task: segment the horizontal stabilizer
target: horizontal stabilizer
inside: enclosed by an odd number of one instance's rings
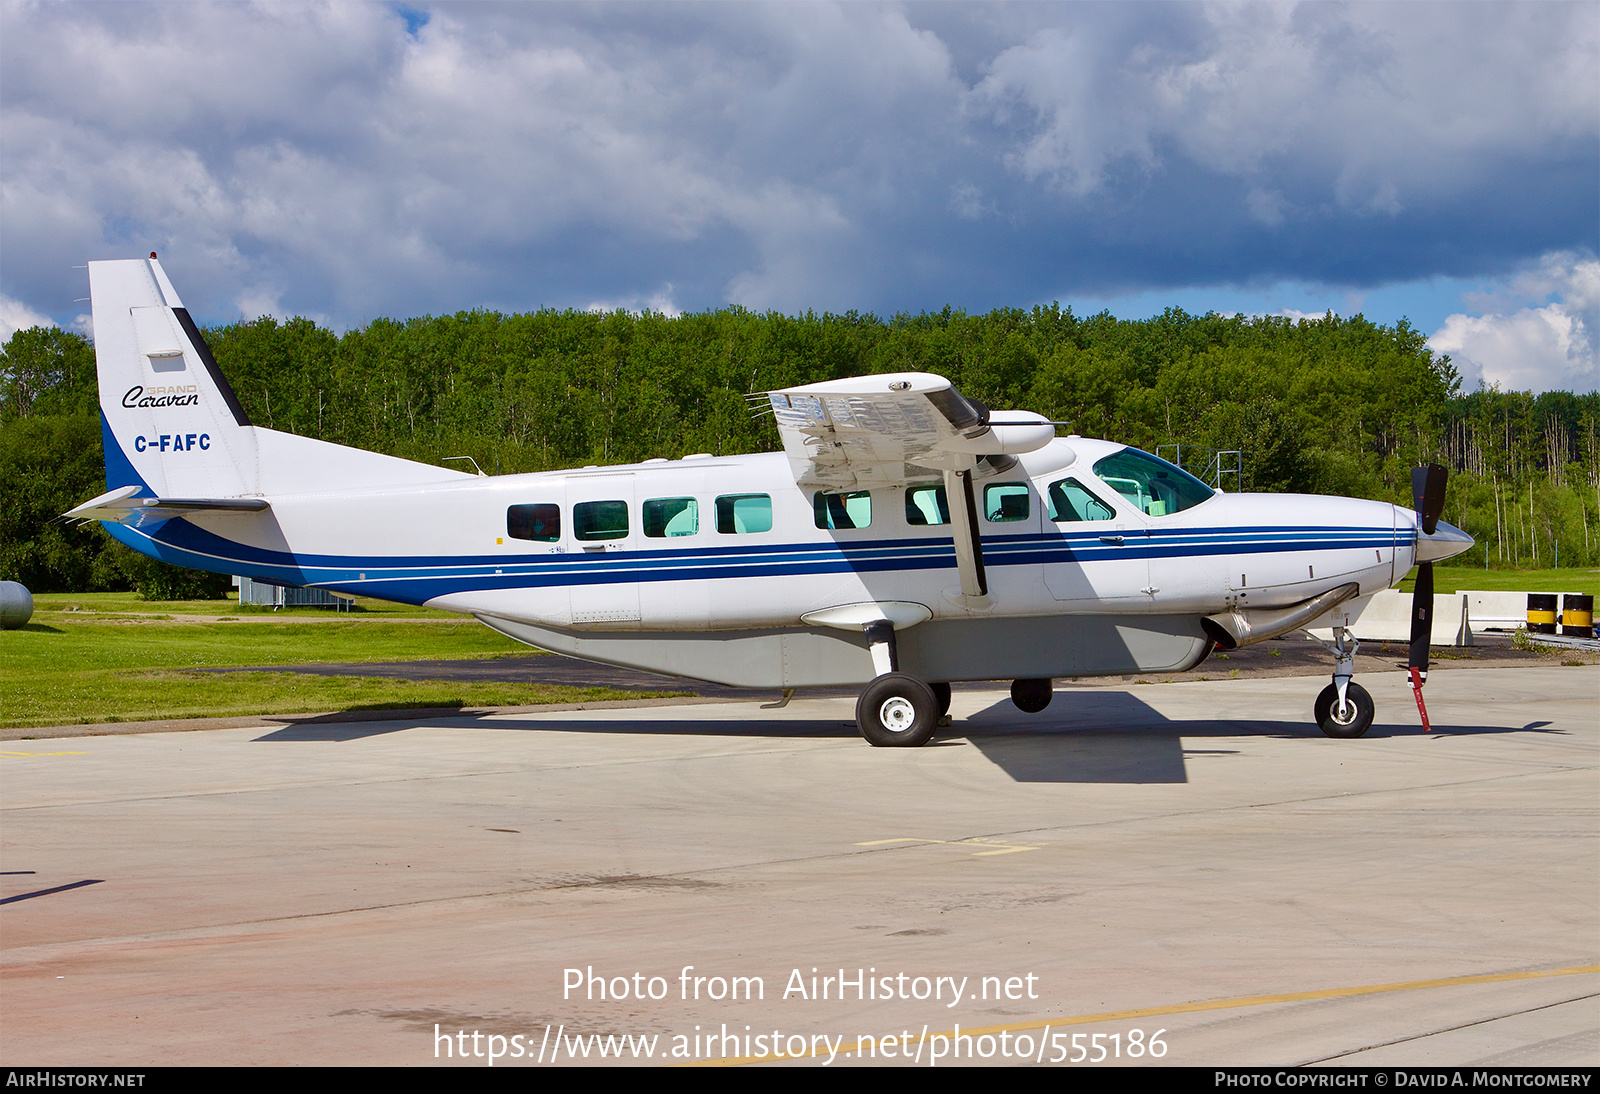
[[[138,514],[150,514],[161,517],[181,516],[185,513],[203,511],[244,512],[260,512],[270,508],[269,502],[261,498],[174,498],[136,497],[141,488],[137,486],[126,486],[106,493],[67,512],[64,518],[123,522]]]

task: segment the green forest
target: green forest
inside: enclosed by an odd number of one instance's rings
[[[737,308],[687,315],[546,311],[510,315],[480,311],[399,321],[384,319],[340,335],[307,319],[263,319],[208,328],[204,336],[254,423],[430,463],[470,455],[490,475],[705,453],[772,451],[780,445],[770,419],[753,413],[749,393],[858,374],[913,370],[936,372],[994,408],[1026,408],[1072,424],[1072,431],[1160,451],[1204,476],[1211,451],[1238,451],[1242,473],[1220,480],[1225,489],[1343,495],[1409,503],[1411,467],[1434,460],[1453,469],[1444,518],[1474,534],[1479,544],[1461,563],[1500,568],[1596,565],[1600,554],[1600,394],[1481,391],[1463,395],[1455,368],[1406,323],[1384,328],[1363,319],[1193,316],[1175,308],[1149,320],[1129,321],[1052,306],[969,314],[951,309],[911,316],[757,314]],[[0,364],[0,573],[39,592],[137,588],[150,598],[220,593],[228,581],[169,568],[120,547],[97,526],[71,527],[56,516],[105,490],[92,344],[70,331],[38,327],[12,334]]]

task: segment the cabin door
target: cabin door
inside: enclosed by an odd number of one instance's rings
[[[602,472],[570,475],[567,480],[567,520],[564,536],[570,579],[569,591],[573,625],[637,623],[641,618],[637,572],[640,535],[635,497],[635,476],[630,472]]]

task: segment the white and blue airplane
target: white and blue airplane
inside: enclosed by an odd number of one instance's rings
[[[1033,713],[1050,703],[1053,678],[1189,670],[1210,654],[1314,626],[1333,629],[1334,680],[1315,701],[1317,724],[1332,737],[1360,737],[1373,721],[1373,700],[1351,677],[1356,642],[1347,628],[1363,599],[1394,585],[1420,562],[1412,669],[1420,708],[1431,605],[1431,562],[1466,551],[1472,539],[1439,519],[1444,469],[1417,470],[1417,508],[1327,496],[1224,494],[1156,456],[1109,441],[1057,434],[1056,424],[1030,412],[992,412],[937,375],[909,372],[837,380],[766,393],[784,444],[783,453],[680,459],[509,476],[473,475],[251,425],[154,254],[147,260],[89,263],[108,491],[66,515],[100,520],[121,543],[176,565],[465,613],[520,642],[562,655],[729,685],[774,689],[862,684],[856,715],[872,745],[923,745],[947,713],[951,681],[1011,680],[1014,704]]]

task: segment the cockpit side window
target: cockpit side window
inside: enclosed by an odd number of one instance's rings
[[[1141,450],[1127,448],[1094,463],[1094,474],[1125,498],[1141,512],[1152,517],[1170,515],[1203,503],[1215,496],[1215,491],[1197,478],[1169,463]]]
[[[1093,522],[1113,519],[1115,515],[1114,509],[1073,478],[1067,478],[1051,484],[1048,490],[1050,519],[1056,523],[1077,522]]]

